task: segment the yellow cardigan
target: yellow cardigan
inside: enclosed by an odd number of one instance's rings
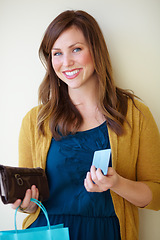
[[[137,181],[142,181],[149,186],[153,194],[153,199],[145,208],[156,210],[160,210],[160,134],[152,115],[147,106],[136,100],[136,104],[139,110],[134,106],[130,99],[128,103],[127,119],[130,125],[130,126],[125,122],[124,124],[125,134],[121,136],[118,136],[108,127],[110,141],[112,152],[112,165],[116,172],[125,178]],[[45,123],[46,136],[43,136],[37,132],[37,121],[38,107],[35,107],[25,116],[22,122],[19,139],[19,165],[22,167],[41,167],[45,170],[47,154],[50,146],[52,135],[50,131],[48,122]],[[138,208],[112,191],[111,194],[115,210],[120,223],[121,239],[124,240],[135,240],[139,239],[138,234],[139,227],[138,216]],[[36,213],[27,216],[23,223],[23,228],[27,228],[37,218],[39,213],[39,208]]]

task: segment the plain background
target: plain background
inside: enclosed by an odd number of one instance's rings
[[[159,90],[160,92],[160,0],[82,0],[80,1],[72,0],[0,0],[0,117],[0,163],[5,165],[18,166],[18,139],[20,127],[22,119],[27,112],[38,103],[37,98],[38,88],[43,78],[45,71],[38,57],[38,50],[44,31],[52,20],[61,12],[68,9],[81,9],[87,11],[94,16],[100,25],[105,37],[111,57],[116,83],[119,86],[123,88],[132,89],[149,107],[160,129],[160,113],[159,109],[160,97]],[[149,210],[140,210],[140,240],[156,240],[160,239],[160,212],[156,212]],[[9,205],[3,205],[0,201],[0,230],[13,229],[14,227],[13,222],[14,212]],[[20,227],[25,214],[18,213],[18,227]]]

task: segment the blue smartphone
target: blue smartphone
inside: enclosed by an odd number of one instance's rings
[[[101,169],[103,174],[106,175],[107,175],[109,163],[111,154],[111,149],[105,149],[103,150],[99,150],[94,152],[93,160],[92,165],[94,165],[97,169],[99,168]]]

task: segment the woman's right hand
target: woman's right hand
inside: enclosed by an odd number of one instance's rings
[[[39,194],[38,188],[34,185],[32,185],[31,189],[29,189],[27,190],[24,198],[23,201],[21,199],[17,199],[12,205],[12,208],[15,209],[19,206],[21,207],[19,209],[21,212],[30,213],[28,214],[33,213],[37,210],[37,205],[29,200],[32,198],[34,198],[38,200]]]

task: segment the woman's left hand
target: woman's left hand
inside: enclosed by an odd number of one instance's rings
[[[95,166],[91,166],[90,172],[87,172],[87,173],[86,177],[84,181],[84,185],[87,191],[90,192],[101,192],[106,191],[113,188],[118,184],[119,176],[116,172],[112,167],[109,167],[108,170],[107,175],[103,175],[103,174],[100,168],[96,170]]]
[[[127,179],[121,176],[111,167],[108,168],[108,171],[106,176],[102,174],[101,169],[96,169],[93,165],[90,170],[90,172],[88,172],[84,181],[84,185],[85,187],[88,192],[102,192],[107,191],[109,188],[120,196],[136,206],[140,207],[144,207],[149,204],[152,199],[152,193],[149,187],[144,183],[139,181],[135,181]]]

